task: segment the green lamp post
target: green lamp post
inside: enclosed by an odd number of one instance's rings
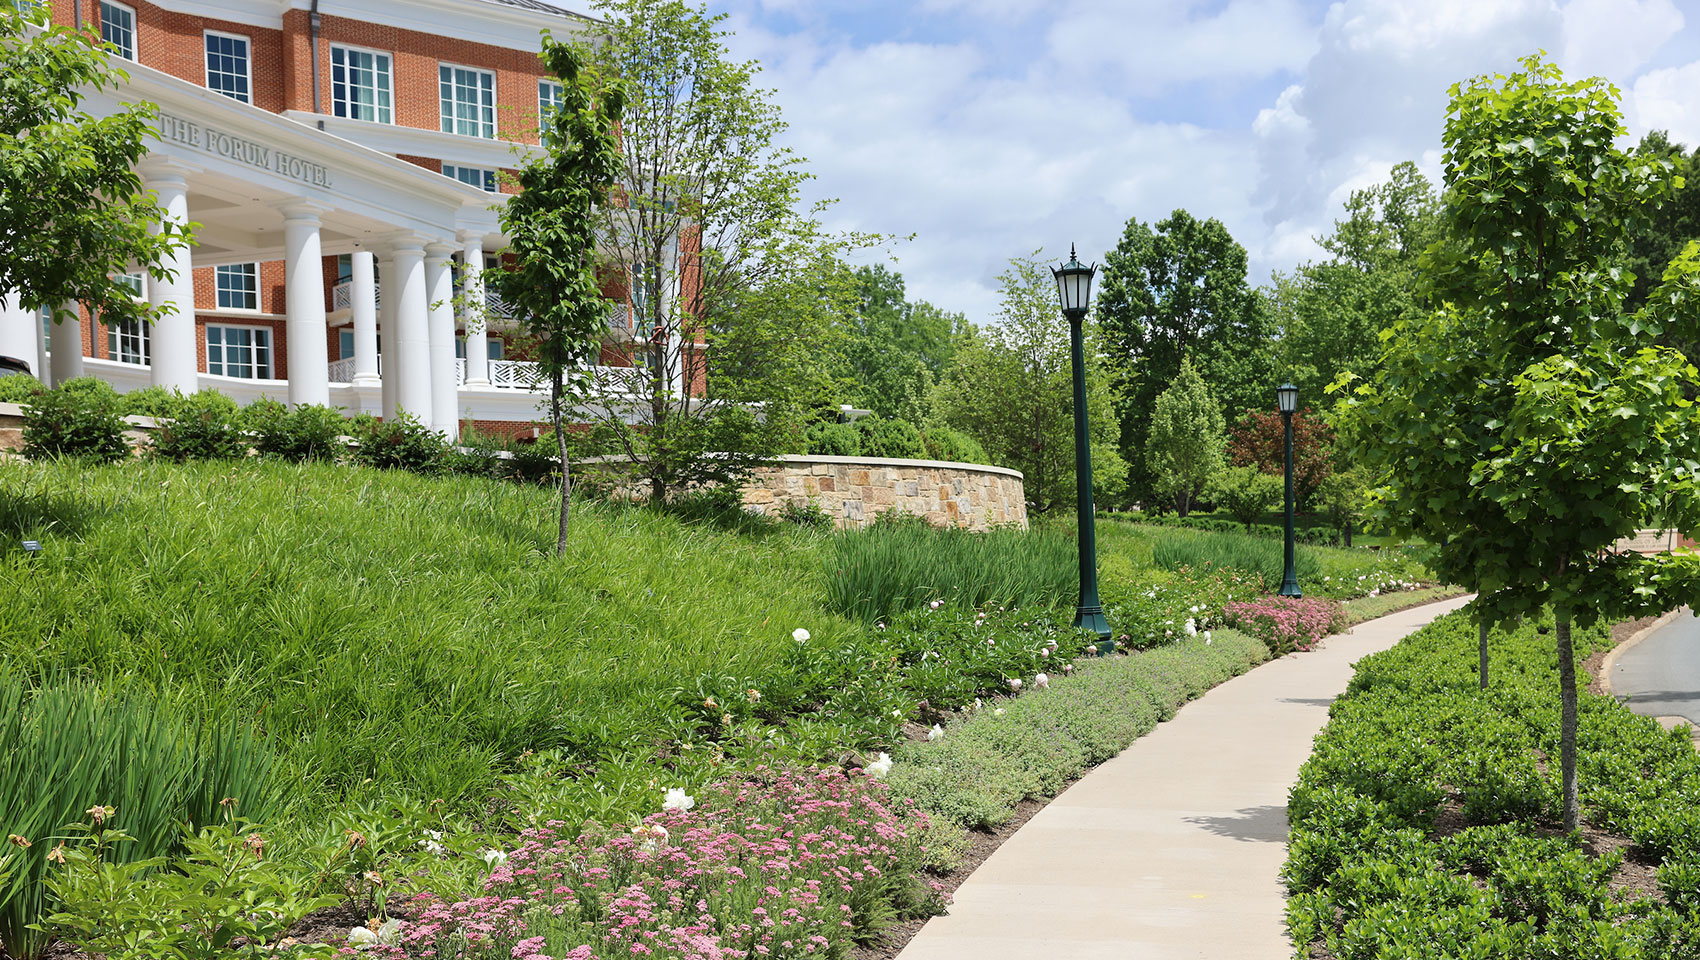
[[[1077,474],[1079,598],[1073,625],[1076,629],[1090,631],[1098,637],[1098,653],[1107,654],[1113,651],[1110,628],[1102,608],[1097,585],[1092,477],[1086,404],[1082,325],[1090,304],[1091,284],[1097,267],[1081,265],[1071,244],[1070,261],[1053,271],[1058,288],[1062,313],[1070,325]]]
[[[1284,419],[1285,435],[1285,536],[1284,554],[1285,569],[1278,595],[1284,597],[1302,598],[1302,592],[1297,582],[1295,555],[1293,457],[1293,432],[1292,419],[1297,407],[1298,388],[1289,382],[1281,384],[1277,389],[1278,409]]]

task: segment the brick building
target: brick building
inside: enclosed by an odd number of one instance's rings
[[[107,326],[83,310],[80,324],[46,324],[10,299],[0,304],[0,353],[29,361],[45,381],[96,375],[125,392],[154,384],[187,392],[212,387],[242,402],[265,396],[393,417],[401,409],[454,437],[461,421],[519,434],[540,418],[533,365],[509,348],[514,324],[504,304],[482,294],[481,271],[499,267],[504,242],[496,210],[509,189],[499,173],[537,149],[539,117],[560,95],[537,55],[545,28],[558,38],[595,28],[595,21],[565,5],[513,0],[52,0],[54,22],[89,29],[124,59],[130,82],[89,98],[84,107],[96,115],[125,101],[150,101],[159,106],[159,136],[137,170],[172,219],[197,223],[193,244],[178,251],[172,281],[133,275],[136,295],[176,310],[145,330]],[[630,304],[620,283],[610,287],[609,342],[631,340]],[[457,293],[487,302],[486,311],[456,310]]]

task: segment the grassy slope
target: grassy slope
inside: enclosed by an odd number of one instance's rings
[[[0,475],[0,639],[5,666],[41,677],[68,670],[106,680],[183,687],[253,715],[284,749],[289,770],[311,798],[372,782],[397,784],[420,795],[472,800],[487,795],[496,760],[556,744],[581,755],[643,755],[679,727],[676,697],[706,671],[758,675],[802,624],[825,642],[856,627],[820,612],[819,538],[802,532],[739,537],[642,511],[580,507],[568,558],[553,559],[552,491],[466,478],[430,479],[330,466],[129,463],[117,468],[12,464]],[[13,537],[43,540],[42,556],[26,562]]]

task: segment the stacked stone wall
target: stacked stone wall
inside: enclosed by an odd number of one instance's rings
[[[754,513],[777,513],[789,504],[798,509],[812,503],[825,512],[839,528],[860,528],[890,509],[923,517],[937,526],[956,526],[978,531],[1007,523],[1027,528],[1023,477],[1019,472],[997,467],[949,462],[842,457],[796,456],[783,458],[779,464],[758,468],[743,495],[744,505]]]

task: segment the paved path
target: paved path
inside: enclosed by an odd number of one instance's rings
[[[1700,728],[1700,620],[1690,611],[1654,631],[1616,658],[1609,677],[1610,688],[1633,712],[1667,721],[1667,726],[1678,717]]]
[[[931,919],[898,960],[1169,960],[1173,958],[1228,960],[1284,960],[1292,955],[1283,926],[1284,894],[1277,875],[1285,856],[1287,793],[1327,717],[1327,705],[1348,685],[1356,659],[1391,646],[1412,631],[1467,601],[1459,598],[1398,613],[1358,626],[1352,634],[1330,638],[1321,650],[1272,662],[1217,687],[1071,787],[1013,835],[959,887],[948,915]]]

